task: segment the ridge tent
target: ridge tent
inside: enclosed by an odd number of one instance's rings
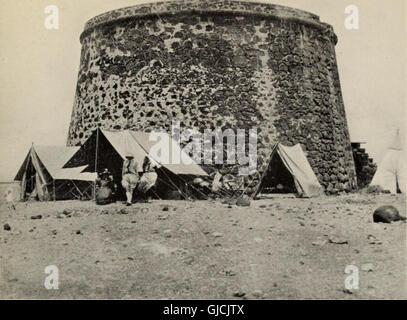
[[[299,143],[291,147],[282,145],[281,143],[277,143],[273,148],[270,158],[268,168],[263,174],[260,180],[255,196],[262,191],[266,191],[275,190],[286,193],[297,193],[298,196],[303,197],[316,197],[324,194],[324,191],[310,165]],[[278,188],[280,184],[282,187]]]
[[[374,176],[369,186],[379,186],[384,190],[389,191],[393,194],[399,193],[405,193],[407,181],[406,180],[407,167],[406,164],[406,152],[401,143],[400,138],[399,132],[398,130],[396,136],[393,142],[389,147],[384,157],[380,163]]]
[[[50,146],[36,146],[32,145],[22,165],[14,178],[15,181],[20,181],[21,185],[21,191],[20,200],[27,200],[27,194],[41,201],[74,199],[87,198],[92,198],[93,189],[93,185],[96,178],[96,174],[82,173],[86,166],[77,167],[75,168],[63,169],[63,165],[68,161],[80,147]]]
[[[97,128],[65,165],[65,168],[82,166],[87,165],[86,172],[99,172],[106,168],[112,173],[115,182],[119,186],[118,191],[119,197],[124,195],[121,185],[122,166],[127,154],[130,153],[134,156],[135,161],[139,164],[139,172],[142,172],[142,164],[146,156],[149,156],[153,163],[157,164],[158,181],[156,187],[156,195],[161,198],[168,197],[171,192],[178,191],[185,197],[188,192],[188,185],[187,181],[192,181],[195,176],[205,176],[208,174],[186,154],[182,151],[180,146],[166,132],[160,132],[161,137],[172,143],[163,145],[168,147],[163,151],[170,156],[165,162],[156,155],[153,148],[158,143],[150,140],[150,134],[145,132],[133,131],[128,130],[122,131],[110,131]],[[172,153],[182,154],[187,163],[175,164],[171,164],[171,157]]]

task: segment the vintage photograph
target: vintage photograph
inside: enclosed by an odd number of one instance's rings
[[[233,300],[237,303],[252,300],[407,300],[406,173],[407,6],[405,0],[165,0],[0,0],[0,300]],[[170,304],[160,311],[163,315],[244,315],[243,305],[217,306],[202,310]]]

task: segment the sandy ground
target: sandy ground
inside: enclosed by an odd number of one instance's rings
[[[244,299],[407,299],[406,264],[406,223],[378,224],[372,222],[372,213],[379,205],[390,204],[396,206],[404,216],[406,200],[403,196],[354,194],[344,196],[316,199],[276,198],[253,201],[250,207],[229,206],[219,201],[155,201],[149,204],[136,204],[127,209],[120,203],[97,207],[93,202],[67,201],[52,203],[18,203],[16,211],[12,212],[2,203],[0,209],[0,298],[59,299],[232,299],[239,291]],[[47,265],[56,265],[59,271],[59,290],[47,290],[44,286],[46,275],[44,270]],[[345,289],[346,265],[355,265],[359,271],[359,288],[349,292]],[[8,232],[2,228],[7,222],[11,228]],[[41,215],[42,219],[32,220],[33,215]],[[66,209],[71,213],[67,215],[62,212]]]

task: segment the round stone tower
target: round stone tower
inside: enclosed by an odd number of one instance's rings
[[[189,0],[147,4],[115,10],[98,16],[88,21],[81,36],[82,51],[75,98],[67,145],[81,145],[97,127],[112,130],[130,129],[148,131],[158,128],[170,129],[173,121],[181,121],[181,127],[202,131],[206,129],[246,129],[257,128],[258,138],[257,144],[258,152],[257,168],[260,173],[266,168],[273,144],[278,141],[286,145],[301,144],[316,175],[328,193],[355,190],[356,177],[335,52],[337,38],[330,25],[320,22],[319,17],[307,12],[277,5],[239,1],[199,0]]]

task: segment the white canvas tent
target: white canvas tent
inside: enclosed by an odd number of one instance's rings
[[[406,180],[406,173],[407,169],[406,162],[406,152],[401,143],[400,138],[399,132],[397,132],[396,136],[393,142],[388,149],[384,157],[380,163],[374,176],[369,186],[378,186],[387,191],[395,195],[398,191],[405,194],[407,181]]]
[[[149,133],[137,131],[132,131],[128,130],[115,132],[100,129],[100,131],[107,139],[124,160],[126,156],[126,153],[130,151],[133,155],[136,161],[140,164],[142,164],[145,156],[149,155],[154,162],[165,167],[172,172],[176,174],[207,176],[206,172],[197,164],[193,160],[193,159],[182,150],[178,143],[173,140],[166,132],[160,132],[160,135],[166,139],[169,143],[163,143],[162,145],[167,149],[165,151],[169,156],[165,162],[158,158],[155,154],[151,152],[157,142],[158,141],[152,141]],[[173,153],[182,154],[183,159],[187,159],[187,161],[179,163],[172,163],[172,157]],[[141,170],[141,165],[138,169]]]
[[[259,193],[267,182],[269,175],[276,174],[283,174],[286,168],[287,173],[286,176],[289,175],[293,182],[297,194],[301,197],[314,197],[324,195],[324,191],[310,165],[300,145],[298,144],[291,147],[282,145],[281,143],[277,143],[274,147],[271,154],[268,171],[267,169],[263,175],[255,195]]]
[[[150,133],[126,130],[122,131],[111,131],[99,129],[93,132],[80,148],[65,165],[64,168],[77,167],[87,165],[86,172],[99,172],[106,168],[111,172],[117,185],[120,185],[121,181],[122,166],[127,154],[130,153],[139,165],[139,171],[142,172],[142,163],[147,155],[159,168],[158,183],[166,184],[168,191],[173,188],[179,191],[185,196],[183,187],[186,187],[188,181],[194,176],[207,176],[207,173],[190,157],[184,153],[182,158],[188,160],[181,163],[172,163],[171,159],[172,153],[182,154],[183,152],[179,144],[171,139],[167,133],[160,133],[165,139],[171,143],[162,145],[168,148],[163,151],[170,155],[168,161],[164,161],[153,152],[152,152],[158,142],[150,140]],[[120,193],[123,188],[119,188]]]
[[[83,173],[87,166],[65,169],[63,167],[68,160],[78,151],[79,147],[51,146],[36,146],[32,145],[27,155],[14,180],[21,182],[21,200],[26,200],[27,192],[33,195],[41,201],[55,199],[73,199],[80,198],[84,196],[91,197],[93,190],[93,184],[96,178],[96,174],[90,173]]]

